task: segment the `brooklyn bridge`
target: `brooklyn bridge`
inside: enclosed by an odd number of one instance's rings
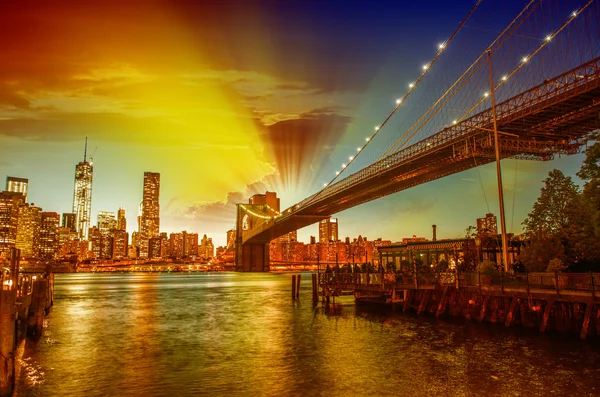
[[[549,2],[533,0],[501,31],[493,35],[486,44],[472,43],[463,37],[470,21],[478,12],[479,1],[447,40],[440,44],[433,59],[423,67],[418,78],[408,86],[407,94],[396,100],[395,107],[355,151],[321,190],[280,212],[265,204],[239,204],[237,210],[236,269],[243,271],[263,271],[269,268],[269,242],[277,237],[327,218],[336,213],[403,190],[498,160],[510,158],[547,161],[558,155],[571,155],[579,152],[600,125],[600,6],[593,0],[586,2],[578,9],[569,9],[570,2]],[[399,127],[391,127],[394,117],[401,119]]]

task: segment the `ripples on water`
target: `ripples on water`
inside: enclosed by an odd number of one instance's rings
[[[600,395],[600,349],[597,342],[580,342],[575,336],[541,335],[531,330],[509,330],[500,325],[439,321],[432,317],[407,315],[391,308],[369,305],[355,306],[352,298],[344,297],[334,313],[312,307],[310,274],[304,274],[300,301],[291,301],[291,274],[270,274],[216,273],[212,274],[68,274],[56,276],[55,307],[47,319],[44,337],[37,345],[26,345],[16,396],[176,396],[199,395],[232,396],[499,396]]]

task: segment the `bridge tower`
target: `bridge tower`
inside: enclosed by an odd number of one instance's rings
[[[275,215],[279,213],[280,205],[280,201],[275,192],[266,192],[266,194],[257,194],[251,197],[248,204],[237,204],[236,227],[235,262],[235,270],[242,272],[266,272],[270,271],[270,239],[267,238],[259,242],[247,243],[243,242],[244,233],[272,219]]]

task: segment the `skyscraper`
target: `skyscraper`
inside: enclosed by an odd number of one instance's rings
[[[0,257],[8,257],[10,254],[10,250],[15,247],[17,234],[19,207],[23,202],[22,194],[7,192],[0,192]]]
[[[42,209],[31,204],[23,204],[19,206],[17,225],[16,244],[16,248],[21,250],[21,257],[36,257],[39,253],[39,238],[42,216]]]
[[[142,208],[142,212],[140,228],[140,257],[148,257],[148,249],[149,239],[159,235],[160,223],[159,190],[160,192],[160,173],[146,172],[144,174],[144,182]]]
[[[117,229],[117,220],[114,212],[103,211],[99,211],[97,217],[97,226],[101,233],[105,235],[109,234],[111,230]]]
[[[63,213],[62,216],[62,227],[65,228],[70,228],[68,229],[76,233],[76,214],[74,213]]]
[[[118,209],[117,222],[117,229],[122,231],[126,231],[126,219],[125,210],[124,208],[120,208]]]
[[[7,176],[6,181],[6,191],[9,192],[22,193],[24,200],[22,201],[27,202],[28,183],[28,179],[15,177]]]
[[[41,223],[39,237],[39,252],[38,257],[42,259],[51,260],[57,256],[58,248],[58,232],[60,221],[60,215],[55,212],[42,212],[41,217]]]
[[[338,240],[338,227],[337,218],[331,218],[322,220],[319,224],[319,242],[321,243],[334,242]]]
[[[75,170],[75,180],[73,206],[73,211],[76,215],[76,230],[81,239],[87,239],[90,225],[91,213],[92,187],[93,171],[92,162],[87,162],[87,137],[86,140],[84,155],[84,161],[77,164]]]

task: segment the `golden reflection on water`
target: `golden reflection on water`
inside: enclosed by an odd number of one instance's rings
[[[418,317],[368,304],[356,306],[351,298],[342,298],[333,312],[311,304],[310,277],[303,277],[300,301],[290,299],[291,276],[287,275],[219,274],[166,274],[82,275],[57,275],[55,308],[48,318],[45,339],[25,350],[25,375],[19,379],[18,396],[166,396],[174,395],[261,396],[399,396],[442,396],[567,395],[575,389],[581,395],[600,395],[596,381],[600,376],[600,353],[597,345],[565,340],[551,335],[530,334],[497,326],[437,320],[426,316]]]

